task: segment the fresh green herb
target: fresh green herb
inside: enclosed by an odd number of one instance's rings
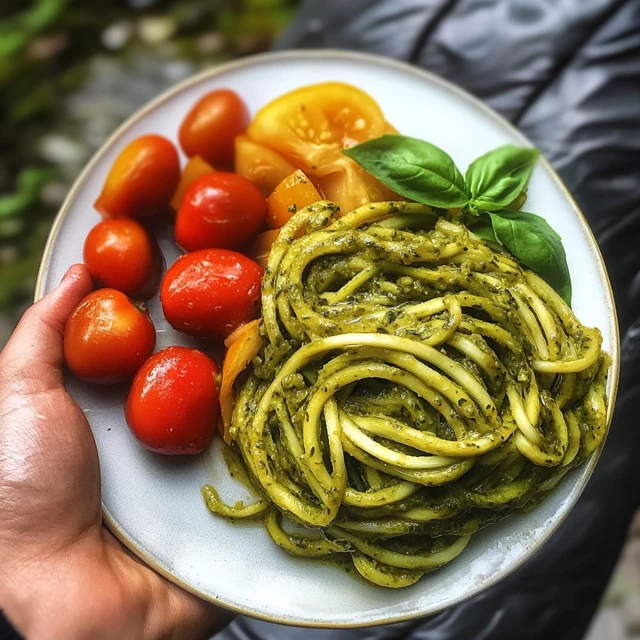
[[[526,187],[539,154],[538,150],[534,148],[523,148],[507,145],[488,152],[471,163],[466,173],[466,180],[471,196],[471,206],[480,211],[494,211],[504,208],[516,199]]]
[[[494,230],[491,218],[489,214],[485,215],[482,215],[474,221],[472,226],[470,228],[476,236],[486,241],[492,242],[500,245],[502,244],[498,239]]]
[[[521,210],[525,203],[527,198],[527,193],[524,189],[514,200],[504,207],[505,209],[510,210],[515,210],[513,211]]]
[[[42,188],[50,181],[56,172],[50,167],[29,167],[21,171],[17,178],[17,188],[16,192],[9,194],[0,196],[0,219],[15,215],[21,212],[38,201]]]
[[[479,237],[503,245],[518,261],[545,279],[569,304],[571,299],[571,283],[564,250],[560,237],[541,217],[518,210],[526,201],[526,188],[540,151],[534,148],[521,148],[510,145],[500,147],[481,156],[471,163],[464,179],[449,155],[434,145],[411,137],[387,135],[365,142],[343,152],[393,191],[412,200],[445,210],[462,209],[461,218]],[[440,215],[446,215],[446,211],[436,212]]]
[[[434,145],[411,137],[392,135],[386,135],[360,144],[343,152],[384,184],[397,193],[417,202],[446,209],[463,207],[469,203],[469,194],[463,177],[450,156]]]
[[[53,22],[60,14],[66,4],[64,0],[36,0],[28,9],[8,19],[0,20],[0,60],[6,59],[20,50],[29,40],[33,36]]]
[[[567,303],[571,304],[571,282],[565,253],[560,236],[553,230],[543,218],[527,212],[503,210],[499,212],[485,212],[472,227],[472,231],[481,238],[501,244],[524,265],[539,275],[555,289]]]

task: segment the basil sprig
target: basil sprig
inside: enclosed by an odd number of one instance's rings
[[[511,145],[502,146],[479,157],[468,167],[465,180],[450,156],[433,144],[408,136],[384,135],[342,152],[392,190],[409,199],[438,208],[462,210],[462,219],[479,237],[502,245],[521,263],[539,275],[555,289],[567,303],[571,303],[571,281],[561,238],[542,217],[518,210],[526,198],[526,189],[539,153],[535,148],[522,148]]]
[[[539,156],[539,151],[534,148],[523,148],[507,145],[488,152],[471,163],[466,171],[466,179],[471,195],[470,205],[478,211],[495,211],[506,207],[512,202],[523,192],[527,185],[535,164]]]

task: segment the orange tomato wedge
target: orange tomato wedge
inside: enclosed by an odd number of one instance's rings
[[[246,255],[255,261],[263,270],[266,266],[271,247],[279,235],[279,229],[264,231],[258,235],[246,251]]]
[[[227,444],[231,442],[229,432],[233,410],[233,386],[236,379],[258,353],[262,345],[262,339],[259,333],[259,326],[262,319],[256,319],[236,329],[224,342],[228,349],[223,362],[222,371],[222,378],[219,396],[224,439]]]
[[[398,135],[399,131],[392,125],[386,121],[385,125],[385,129],[383,133],[384,134]]]
[[[188,161],[183,171],[176,189],[170,202],[170,206],[177,212],[180,207],[187,190],[193,182],[202,176],[215,171],[212,166],[199,156],[195,156]]]
[[[268,208],[267,225],[273,229],[278,229],[285,225],[292,216],[299,210],[321,199],[320,194],[303,171],[297,170],[282,181],[267,199]]]
[[[404,200],[405,198],[394,192],[378,180],[374,178],[358,165],[349,159],[347,163],[349,170],[345,172],[337,171],[322,177],[314,178],[317,188],[321,190],[325,199],[339,203],[345,213],[369,202]],[[386,121],[382,135],[390,134],[397,135],[398,130]]]
[[[375,202],[399,200],[404,200],[405,198],[395,193],[351,160],[345,157],[346,162],[341,162],[342,169],[316,179],[316,183],[324,195],[324,199],[340,204],[342,215],[370,202]]]
[[[399,198],[377,180],[365,172],[353,161],[342,154],[342,149],[349,148],[367,140],[396,131],[386,121],[380,107],[368,94],[349,84],[334,82],[328,82],[304,87],[285,94],[262,108],[256,115],[247,132],[251,139],[275,151],[298,168],[302,169],[321,190],[325,198],[337,202],[345,212],[371,201]]]
[[[257,143],[243,134],[235,139],[235,172],[252,181],[259,187],[265,197],[269,196],[275,188],[282,180],[295,171],[297,167],[271,148]]]

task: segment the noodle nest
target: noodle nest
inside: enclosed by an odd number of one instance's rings
[[[236,384],[228,454],[238,476],[256,489],[260,497],[254,504],[226,506],[211,485],[202,488],[210,510],[229,518],[262,517],[273,540],[293,555],[343,559],[368,581],[386,587],[404,587],[460,555],[474,532],[516,510],[530,507],[570,469],[582,463],[599,447],[606,433],[606,376],[610,358],[601,351],[601,332],[583,326],[560,296],[538,276],[520,266],[503,249],[480,240],[454,218],[437,216],[429,206],[404,202],[370,203],[340,218],[336,204],[321,201],[294,214],[273,245],[263,279],[261,349]]]

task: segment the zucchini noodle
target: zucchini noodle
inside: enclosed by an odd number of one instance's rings
[[[238,451],[259,497],[253,505],[224,506],[211,486],[203,491],[211,511],[228,518],[262,517],[273,540],[290,553],[307,557],[342,557],[350,559],[358,573],[368,581],[386,587],[404,587],[461,554],[474,532],[518,509],[525,508],[597,449],[606,434],[606,377],[610,358],[602,352],[600,331],[582,326],[571,310],[546,282],[521,266],[501,248],[484,243],[457,220],[440,217],[428,206],[404,202],[371,203],[341,217],[336,204],[322,201],[300,210],[281,231],[270,253],[263,280],[260,351],[236,382],[228,439]]]

